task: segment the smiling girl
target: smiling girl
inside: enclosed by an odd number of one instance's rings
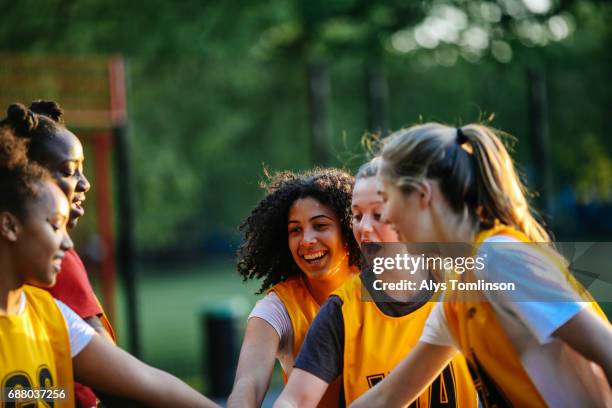
[[[249,318],[238,365],[234,388],[227,406],[256,407],[260,406],[269,385],[275,359],[279,360],[285,380],[290,373],[309,326],[322,304],[333,291],[358,271],[359,249],[351,230],[350,206],[354,177],[337,169],[316,169],[303,175],[283,171],[272,178],[266,186],[268,192],[241,226],[244,239],[238,254],[238,270],[244,279],[263,279],[261,291],[267,291],[267,295],[257,303]],[[338,381],[324,398],[321,406],[337,407],[340,402]]]
[[[63,123],[63,111],[56,102],[39,100],[32,102],[29,108],[19,103],[11,104],[7,110],[7,117],[2,120],[2,125],[9,127],[16,136],[27,141],[29,159],[46,168],[52,176],[60,189],[66,196],[70,205],[69,217],[66,228],[72,229],[77,225],[78,221],[84,214],[85,197],[91,186],[83,171],[84,154],[81,142]],[[100,334],[111,341],[116,341],[114,332],[93,290],[83,263],[75,250],[71,248],[65,254],[62,264],[61,272],[58,276],[54,286],[46,288],[55,298],[60,300],[73,310]],[[96,405],[96,395],[89,389],[76,383],[76,391],[77,407],[90,407]]]
[[[75,406],[73,378],[110,394],[129,398],[147,406],[168,407],[216,407],[213,403],[173,376],[145,364],[102,338],[67,306],[42,289],[33,286],[48,287],[54,284],[65,254],[73,245],[66,231],[70,209],[69,202],[47,170],[27,160],[25,142],[15,137],[8,127],[0,128],[0,183],[3,192],[0,199],[0,406],[53,406],[58,408]]]
[[[310,328],[286,387],[275,404],[275,408],[290,407],[314,407],[330,384],[342,376],[345,403],[349,404],[386,376],[418,340],[433,305],[431,291],[409,291],[386,293],[369,293],[363,296],[370,284],[367,270],[359,276],[354,277],[333,293],[321,309]],[[376,158],[361,167],[357,173],[352,198],[353,233],[362,250],[373,252],[379,257],[385,250],[395,251],[398,247],[398,238],[391,226],[381,220],[383,202],[376,189],[376,175],[380,159]],[[419,407],[477,407],[476,396],[464,357],[456,356],[431,387],[423,392],[419,398]],[[384,280],[395,281],[407,277],[404,273],[391,270],[379,276]]]

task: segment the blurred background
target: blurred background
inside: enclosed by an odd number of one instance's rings
[[[306,169],[314,165],[332,165],[354,171],[365,159],[361,139],[365,133],[385,133],[413,124],[432,120],[459,125],[481,120],[515,136],[514,157],[533,195],[532,199],[558,240],[607,241],[612,235],[612,139],[609,132],[612,107],[612,7],[609,2],[593,0],[443,0],[427,1],[333,0],[271,0],[267,2],[228,1],[0,0],[3,9],[0,31],[0,101],[4,104],[41,98],[57,100],[67,110],[66,124],[83,139],[86,149],[86,170],[93,187],[86,205],[87,214],[72,235],[118,331],[120,343],[151,364],[175,373],[204,392],[211,392],[212,380],[220,375],[210,364],[211,317],[235,316],[239,329],[257,297],[258,283],[242,283],[234,268],[234,254],[239,243],[238,226],[263,193],[257,185],[265,169]],[[241,333],[219,335],[223,343],[241,343]]]

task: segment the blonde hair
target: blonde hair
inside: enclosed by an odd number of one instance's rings
[[[380,156],[376,156],[367,162],[361,165],[355,175],[355,180],[363,179],[372,177],[376,177],[379,168],[381,160]]]
[[[454,211],[459,214],[467,214],[479,222],[481,229],[488,229],[499,223],[513,227],[527,235],[529,239],[535,242],[550,242],[550,236],[542,225],[536,220],[534,211],[530,208],[526,198],[527,190],[519,178],[510,155],[494,129],[484,125],[470,124],[459,128],[455,128],[436,123],[426,123],[395,132],[384,141],[381,156],[380,174],[405,192],[411,191],[419,181],[428,178],[437,180],[444,196]]]

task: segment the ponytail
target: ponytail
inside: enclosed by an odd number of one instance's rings
[[[472,124],[459,128],[455,128],[435,123],[427,123],[396,132],[385,140],[382,151],[381,174],[405,192],[412,190],[418,182],[426,178],[437,179],[444,196],[452,209],[457,213],[478,220],[481,229],[488,229],[499,223],[513,227],[526,234],[529,239],[535,242],[547,242],[551,239],[543,226],[536,220],[526,198],[527,190],[519,178],[511,158],[495,130],[484,125]]]
[[[471,149],[477,165],[477,174],[475,178],[479,191],[478,204],[481,217],[490,222],[495,220],[505,225],[511,226],[522,232],[533,242],[550,242],[550,236],[543,226],[537,221],[534,215],[535,211],[531,209],[526,198],[527,190],[517,174],[514,164],[506,148],[493,129],[483,125],[470,124],[461,129]]]

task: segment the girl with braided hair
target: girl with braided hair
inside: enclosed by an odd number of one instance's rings
[[[216,405],[175,377],[141,362],[100,336],[67,306],[39,287],[48,287],[54,284],[66,253],[73,245],[65,229],[70,217],[70,203],[46,169],[26,159],[26,141],[14,136],[8,127],[0,129],[0,183],[3,192],[0,196],[0,406],[54,406],[60,408],[75,407],[73,377],[86,384],[107,393],[127,398],[152,407],[215,407]]]
[[[332,292],[359,270],[359,248],[352,234],[350,207],[354,178],[341,170],[319,168],[302,174],[282,172],[271,177],[263,186],[268,191],[240,227],[243,237],[243,242],[238,252],[238,270],[244,279],[263,279],[260,293],[266,291],[266,296],[257,303],[249,317],[240,356],[233,390],[227,406],[253,407],[261,405],[269,384],[275,360],[279,360],[286,382],[307,330],[322,304]],[[337,407],[340,402],[340,381],[335,382],[324,397],[320,406]]]
[[[38,163],[49,171],[70,202],[70,216],[67,228],[72,229],[76,226],[80,217],[84,215],[83,205],[86,194],[90,188],[90,184],[83,172],[83,148],[78,138],[64,126],[63,112],[57,102],[38,100],[32,102],[29,108],[19,103],[11,104],[7,110],[7,117],[2,120],[0,124],[9,127],[16,136],[27,141],[29,159]],[[75,250],[71,248],[66,253],[55,286],[46,289],[56,298],[60,300],[71,308],[101,335],[111,341],[116,342],[115,334],[93,290],[83,263]],[[77,406],[82,407],[90,407],[96,405],[96,395],[89,389],[76,383]]]

